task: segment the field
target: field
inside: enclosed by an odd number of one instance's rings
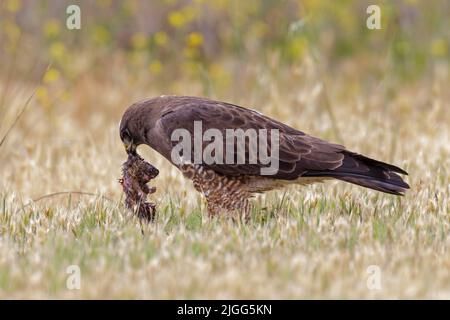
[[[366,30],[366,2],[291,1],[270,2],[205,1],[116,1],[80,2],[83,20],[81,31],[65,29],[65,8],[70,1],[52,1],[20,1],[5,0],[0,5],[0,229],[0,298],[117,298],[121,299],[278,298],[296,299],[311,298],[419,298],[450,299],[450,95],[448,2],[427,3],[414,1],[380,2],[383,30]],[[348,149],[400,166],[410,173],[406,178],[411,188],[404,197],[394,197],[341,182],[331,182],[310,186],[295,186],[256,197],[250,222],[235,221],[224,217],[208,218],[202,198],[182,175],[157,153],[142,145],[137,151],[161,171],[153,183],[158,191],[150,197],[159,206],[155,223],[143,224],[124,208],[122,191],[118,180],[126,154],[117,129],[125,108],[135,101],[163,94],[204,96],[250,107],[317,137],[344,144]]]

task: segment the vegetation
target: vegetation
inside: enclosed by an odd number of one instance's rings
[[[449,3],[445,1],[375,1],[381,8],[382,30],[368,30],[366,7],[374,1],[175,1],[171,0],[133,1],[78,1],[82,16],[81,30],[66,29],[66,7],[74,1],[3,0],[0,5],[0,139],[0,202],[0,298],[450,298],[450,175]],[[163,94],[204,96],[250,107],[323,139],[344,143],[350,149],[406,168],[411,189],[402,199],[339,182],[275,191],[256,198],[251,220],[247,223],[221,217],[208,219],[202,198],[174,167],[144,146],[138,152],[161,171],[152,183],[158,191],[149,197],[159,207],[155,222],[143,225],[125,208],[120,178],[122,164],[127,158],[117,128],[123,111],[131,102]],[[81,272],[81,290],[67,289],[68,266],[79,265]],[[380,289],[370,289],[371,266],[379,267]]]

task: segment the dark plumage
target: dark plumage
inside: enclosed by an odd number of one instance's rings
[[[203,132],[210,128],[216,128],[223,132],[227,129],[235,128],[248,129],[279,129],[279,170],[275,175],[262,176],[260,172],[263,165],[259,163],[249,164],[247,151],[245,164],[223,164],[219,163],[190,165],[186,164],[177,166],[185,176],[193,180],[195,187],[207,197],[209,213],[213,214],[221,211],[248,210],[248,199],[252,194],[277,188],[289,183],[305,184],[332,178],[337,179],[395,195],[402,195],[409,187],[398,174],[407,174],[404,170],[392,165],[372,159],[347,150],[341,145],[330,143],[311,136],[252,110],[228,103],[201,98],[182,96],[163,96],[136,103],[129,107],[123,116],[120,126],[120,135],[129,153],[134,153],[138,144],[147,144],[171,162],[171,149],[177,142],[171,141],[171,134],[175,129],[184,128],[194,135],[194,121],[202,121]],[[203,148],[209,143],[204,141]]]

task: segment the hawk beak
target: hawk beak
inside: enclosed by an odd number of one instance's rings
[[[122,143],[124,143],[124,146],[128,155],[132,155],[136,154],[136,146],[133,142],[129,140],[126,140]]]

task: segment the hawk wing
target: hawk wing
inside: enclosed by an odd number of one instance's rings
[[[279,170],[275,175],[267,176],[271,178],[293,180],[310,170],[322,171],[327,170],[333,170],[342,165],[344,146],[330,143],[310,136],[304,133],[252,110],[226,103],[208,100],[188,99],[176,101],[177,105],[171,107],[169,111],[160,118],[160,126],[164,132],[165,137],[170,138],[174,130],[182,128],[188,131],[192,139],[191,159],[194,159],[194,121],[201,121],[202,127],[202,134],[209,129],[218,129],[226,138],[226,129],[253,129],[257,131],[261,129],[268,129],[268,145],[270,150],[270,130],[278,128],[279,136]],[[222,174],[234,176],[239,175],[261,175],[261,169],[270,165],[258,163],[250,164],[249,139],[245,139],[245,159],[244,164],[237,164],[237,149],[226,148],[226,142],[223,140],[223,159],[232,156],[236,161],[232,164],[220,163],[202,164],[206,167]],[[212,142],[203,140],[203,149]],[[172,146],[176,145],[179,141],[172,141]],[[226,151],[232,151],[233,155],[228,155]],[[268,156],[272,155],[269,149]]]

